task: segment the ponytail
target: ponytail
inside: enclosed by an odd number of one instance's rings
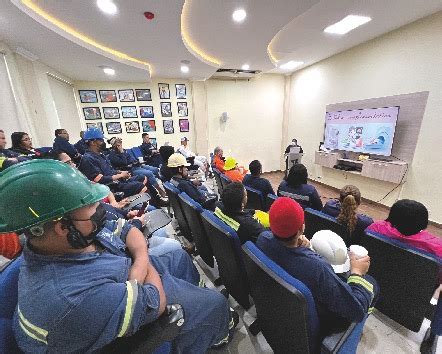
[[[350,233],[351,233],[355,230],[357,222],[357,212],[358,203],[353,195],[349,194],[343,200],[341,206],[341,210],[337,218],[337,221],[347,226]]]

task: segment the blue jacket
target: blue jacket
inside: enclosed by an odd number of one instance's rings
[[[324,206],[322,210],[322,212],[336,218],[339,214],[341,210],[341,205],[340,201],[336,199],[332,199],[327,202]],[[373,223],[373,219],[370,217],[366,215],[362,214],[357,214],[357,218],[356,229],[357,232],[363,232],[367,227]]]
[[[268,194],[275,194],[273,189],[270,183],[267,179],[261,177],[257,177],[250,174],[246,174],[243,179],[242,183],[246,186],[257,190],[263,193],[263,197],[265,198]]]
[[[63,152],[67,154],[72,158],[76,157],[78,154],[78,152],[74,145],[70,144],[68,140],[62,137],[58,136],[54,139],[53,147],[53,151],[59,152]]]
[[[116,151],[113,149],[108,153],[108,158],[113,167],[120,170],[126,170],[130,169],[131,165],[138,162],[138,161],[125,150],[124,149],[122,153]]]
[[[98,183],[107,184],[112,182],[112,176],[118,173],[112,166],[103,154],[96,153],[89,150],[82,156],[78,169],[90,180]]]
[[[140,146],[139,147],[144,157],[151,157],[152,155],[152,150],[154,150],[156,149],[154,145],[151,143],[144,143]]]
[[[88,146],[86,142],[82,139],[81,139],[76,143],[75,142],[74,146],[78,152],[82,155],[84,155],[87,150],[88,150]]]
[[[23,156],[21,156],[17,153],[7,149],[0,149],[0,171],[1,171],[17,163],[25,161],[30,159],[30,158]],[[10,159],[15,159],[18,161],[16,162]]]
[[[277,195],[280,196],[286,196],[296,200],[302,207],[304,209],[308,207],[315,209],[319,211],[322,209],[322,202],[316,189],[313,185],[307,184],[303,184],[296,188],[290,186],[284,179],[280,184],[278,188]]]
[[[172,177],[170,181],[174,186],[180,190],[180,192],[185,192],[187,195],[207,209],[214,210],[217,197],[208,193],[207,189],[203,188],[199,188],[195,185],[188,179],[182,178]]]

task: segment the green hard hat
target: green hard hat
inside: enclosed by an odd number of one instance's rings
[[[109,193],[109,188],[100,184],[94,184],[76,169],[58,161],[52,160],[31,160],[11,166],[0,173],[0,233],[19,231],[44,222],[60,217],[68,212],[96,202],[106,197]]]

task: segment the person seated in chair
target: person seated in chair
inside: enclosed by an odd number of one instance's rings
[[[39,151],[33,148],[32,143],[32,139],[27,133],[23,132],[13,132],[11,135],[11,142],[12,146],[10,150],[20,155],[27,156],[30,158],[38,158],[42,157],[42,153]]]
[[[243,179],[245,175],[248,171],[246,170],[242,167],[238,167],[238,165],[236,161],[233,157],[228,157],[226,160],[224,167],[225,172],[223,173],[233,182],[242,182]]]
[[[161,146],[159,150],[162,161],[162,163],[160,166],[160,178],[163,182],[170,181],[173,175],[172,172],[168,166],[167,167],[169,157],[173,154],[174,154],[175,151],[173,146],[165,145],[166,146]]]
[[[128,171],[119,171],[115,170],[107,159],[102,153],[105,146],[104,137],[103,133],[97,128],[90,128],[84,133],[84,138],[88,145],[88,149],[81,160],[78,168],[88,179],[97,183],[106,184],[112,184],[112,188],[117,192],[123,192],[125,197],[131,196],[139,193],[143,193],[147,191],[147,187],[145,185],[147,181],[147,178],[142,176],[136,176],[132,177]],[[117,184],[113,185],[114,180]]]
[[[223,150],[221,147],[217,146],[214,150],[214,154],[212,163],[213,167],[217,169],[222,173],[224,173],[225,172],[224,167],[225,163],[225,159],[223,155]]]
[[[213,211],[215,208],[215,204],[217,200],[217,195],[210,193],[206,187],[202,185],[200,181],[196,180],[193,181],[188,178],[188,172],[187,168],[190,164],[186,160],[184,156],[178,153],[173,153],[168,160],[168,166],[170,169],[173,176],[170,182],[182,192],[184,192],[195,201],[201,204],[203,208],[208,209]]]
[[[255,189],[261,192],[264,198],[269,194],[275,194],[275,193],[270,183],[267,179],[260,177],[262,173],[262,167],[261,163],[257,160],[253,160],[249,165],[250,174],[246,174],[241,182],[246,186]]]
[[[144,160],[147,164],[151,166],[158,167],[161,165],[161,159],[158,151],[154,144],[151,143],[150,137],[148,133],[143,133],[142,136],[143,143],[139,147],[143,156]]]
[[[77,150],[79,154],[84,155],[84,154],[88,148],[86,141],[84,139],[83,140],[85,131],[80,131],[80,140],[75,143],[74,146],[76,150]]]
[[[261,232],[265,231],[265,227],[255,218],[255,210],[245,209],[247,202],[247,194],[243,185],[239,182],[234,182],[227,185],[224,189],[221,196],[221,201],[216,208],[214,214],[225,223],[235,230],[242,244],[248,241],[256,242]]]
[[[5,134],[3,130],[0,130],[0,171],[9,167],[17,163],[25,161],[29,159],[29,158],[24,156],[20,156],[20,154],[12,151],[8,149],[6,149],[6,145],[7,143]]]
[[[190,163],[189,159],[193,157],[193,164],[197,166],[202,172],[207,173],[208,171],[208,165],[207,158],[204,156],[199,156],[192,152],[188,144],[188,140],[189,141],[187,137],[182,137],[181,140],[181,144],[179,148],[177,150],[178,153],[181,153]]]
[[[306,167],[302,164],[296,164],[291,167],[288,175],[280,184],[277,191],[277,195],[289,197],[297,201],[304,208],[312,208],[320,211],[323,207],[322,202],[316,189],[313,185],[307,184],[308,173]]]
[[[14,335],[22,352],[96,352],[120,337],[129,337],[164,314],[167,305],[178,304],[182,306],[185,316],[180,333],[172,341],[173,351],[183,353],[204,353],[211,347],[221,345],[230,341],[239,317],[229,309],[228,301],[221,293],[205,288],[198,287],[200,276],[191,259],[183,250],[176,250],[159,257],[149,255],[148,245],[142,233],[127,223],[117,234],[106,228],[103,213],[97,202],[109,194],[109,188],[100,184],[93,184],[75,169],[56,161],[40,160],[18,164],[0,173],[0,177],[5,183],[0,190],[0,214],[2,218],[0,233],[23,230],[27,237],[19,276],[18,293],[18,305],[13,319]],[[15,208],[11,208],[12,203],[23,213],[17,213]]]
[[[69,143],[69,135],[66,129],[56,129],[55,132],[55,137],[52,150],[59,152],[63,152],[67,154],[75,161],[79,160],[80,156],[79,152],[77,150],[73,145]]]
[[[368,256],[357,259],[356,255],[350,254],[350,269],[351,273],[346,282],[337,276],[329,262],[310,248],[310,241],[303,235],[304,229],[304,212],[301,206],[291,198],[280,197],[272,205],[269,212],[270,226],[271,232],[264,232],[258,237],[257,245],[266,255],[291,275],[305,284],[311,292],[316,305],[322,334],[326,334],[333,330],[347,325],[351,322],[361,322],[370,311],[378,295],[378,286],[375,280],[367,274],[370,263],[370,257]]]

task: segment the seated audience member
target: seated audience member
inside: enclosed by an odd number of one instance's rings
[[[225,170],[224,174],[233,182],[242,182],[244,176],[247,172],[247,170],[245,170],[241,167],[238,167],[238,165],[235,159],[231,157],[228,157],[225,162],[224,169]]]
[[[219,203],[215,210],[215,215],[225,223],[235,230],[242,244],[249,240],[255,243],[261,232],[265,231],[265,227],[256,219],[254,218],[255,210],[244,209],[247,202],[247,194],[243,185],[238,182],[233,182],[226,186],[221,195],[221,203]]]
[[[192,158],[193,157],[194,159],[193,164],[197,165],[203,172],[207,172],[208,170],[208,165],[207,158],[204,156],[198,156],[194,153],[191,150],[188,144],[188,140],[189,141],[187,137],[182,137],[181,140],[181,144],[179,148],[178,147],[177,152],[181,153],[186,159]]]
[[[23,132],[13,132],[11,135],[11,141],[12,145],[11,150],[21,155],[28,156],[31,158],[38,158],[42,156],[42,155],[39,151],[34,149],[32,145],[32,140],[27,133]]]
[[[139,147],[144,158],[144,160],[148,165],[156,167],[159,167],[161,163],[161,159],[159,155],[159,153],[155,146],[151,143],[150,138],[148,133],[143,133],[142,135],[143,143]]]
[[[63,152],[69,155],[72,159],[77,160],[81,156],[73,145],[69,143],[69,136],[68,132],[64,129],[56,129],[55,132],[55,137],[53,145],[53,150],[59,152]]]
[[[261,192],[264,198],[268,194],[275,194],[273,189],[270,183],[267,179],[260,177],[262,171],[262,167],[261,163],[257,160],[253,160],[249,165],[250,174],[246,174],[243,179],[242,183],[246,186],[257,190]]]
[[[391,208],[388,216],[386,220],[377,221],[370,225],[366,230],[379,233],[387,237],[401,241],[408,245],[435,255],[442,258],[442,239],[426,231],[428,224],[428,209],[422,204],[413,200],[404,199],[395,202]]]
[[[309,240],[303,235],[304,229],[304,211],[298,203],[290,198],[282,197],[273,202],[269,212],[271,232],[264,232],[258,237],[257,245],[266,255],[291,275],[305,284],[311,292],[315,301],[322,333],[327,334],[331,330],[353,321],[358,322],[362,321],[373,305],[378,293],[378,287],[376,281],[367,274],[371,258],[368,256],[357,259],[354,255],[350,253],[350,267],[351,273],[346,282],[340,279],[326,260],[311,249]]]
[[[225,172],[224,167],[225,163],[225,159],[223,155],[223,151],[221,147],[220,148],[219,146],[214,149],[214,155],[212,165],[222,173],[224,173]]]
[[[147,242],[140,231],[126,224],[117,235],[106,228],[102,212],[97,209],[98,202],[110,192],[108,188],[99,184],[93,184],[77,171],[58,162],[49,161],[30,161],[13,166],[0,174],[0,178],[8,182],[0,191],[0,199],[8,203],[0,203],[1,233],[24,230],[28,240],[23,250],[23,259],[19,275],[18,304],[14,318],[15,337],[20,348],[25,352],[65,352],[96,352],[119,337],[133,335],[144,325],[154,321],[164,312],[167,305],[178,303],[184,308],[185,320],[180,333],[172,342],[174,351],[184,353],[205,353],[209,348],[230,341],[238,321],[238,315],[229,310],[228,300],[221,294],[211,289],[198,287],[200,277],[190,257],[182,250],[176,250],[159,257],[149,255]],[[39,212],[18,214],[8,206],[13,200],[20,210],[28,209]],[[28,183],[28,175],[33,175],[33,184]]]
[[[299,202],[304,209],[308,207],[318,210],[322,210],[322,202],[315,187],[313,185],[307,184],[307,179],[308,175],[306,167],[302,164],[295,164],[290,168],[288,176],[280,184],[277,192],[278,196],[284,196],[292,198]]]
[[[372,218],[363,214],[358,214],[357,209],[361,202],[361,194],[358,188],[352,185],[345,185],[340,191],[339,200],[335,199],[329,200],[325,205],[321,211],[336,218],[341,224],[346,225],[350,233],[356,232],[362,234],[365,229],[373,222]]]
[[[162,160],[162,163],[160,167],[160,177],[163,182],[168,181],[170,181],[173,175],[169,167],[167,166],[169,157],[175,152],[173,147],[171,146],[161,146],[159,150],[160,155]]]
[[[75,149],[80,153],[78,154],[84,155],[84,154],[88,148],[86,141],[83,139],[85,131],[80,131],[80,140],[76,143],[74,145]]]
[[[10,150],[6,149],[6,145],[7,143],[5,134],[3,130],[0,130],[0,171],[9,167],[17,163],[28,160],[29,158],[22,156],[19,154]]]
[[[109,142],[112,147],[108,155],[108,159],[114,168],[120,170],[124,171],[128,171],[132,174],[136,176],[143,176],[147,178],[150,187],[156,192],[152,194],[154,197],[157,192],[164,202],[168,198],[165,192],[156,180],[156,176],[160,177],[159,176],[159,169],[155,167],[146,165],[142,165],[122,147],[122,139],[113,137],[115,138],[110,139]]]
[[[216,195],[209,192],[206,187],[201,184],[198,180],[191,181],[188,177],[188,172],[187,168],[190,164],[186,160],[184,156],[178,153],[173,153],[168,160],[168,166],[171,170],[173,176],[170,182],[182,192],[184,192],[194,200],[202,205],[204,209],[214,210],[217,199]]]
[[[111,187],[115,190],[113,191],[123,192],[125,197],[146,192],[147,188],[145,185],[147,178],[140,176],[136,176],[132,177],[128,171],[118,171],[113,168],[110,163],[102,153],[105,146],[104,137],[103,133],[97,128],[90,128],[84,133],[84,138],[88,145],[88,149],[81,160],[78,168],[88,179],[97,183],[106,184],[110,184],[115,181],[118,182]]]

